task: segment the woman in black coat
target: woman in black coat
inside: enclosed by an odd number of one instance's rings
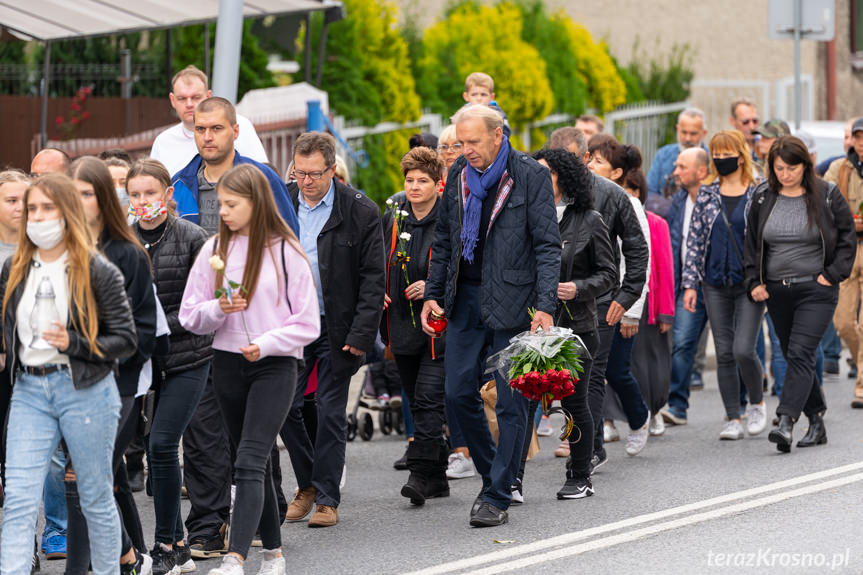
[[[816,177],[811,158],[804,144],[797,137],[785,136],[773,143],[767,158],[768,180],[755,191],[748,214],[745,248],[744,283],[752,301],[766,302],[788,367],[777,413],[780,422],[769,434],[769,441],[776,444],[779,452],[790,453],[793,426],[802,411],[809,419],[809,429],[797,445],[803,448],[828,442],[822,416],[827,407],[815,373],[815,356],[818,345],[832,317],[837,303],[839,284],[850,275],[856,252],[855,227],[849,206],[837,187]]]
[[[594,490],[590,478],[594,427],[588,404],[588,384],[592,363],[591,357],[598,348],[596,297],[608,291],[617,282],[618,273],[607,228],[600,214],[592,209],[591,175],[584,163],[574,154],[562,149],[548,149],[537,152],[534,157],[550,170],[555,197],[562,247],[560,277],[557,293],[559,301],[555,324],[570,329],[581,338],[588,352],[581,358],[584,371],[575,387],[575,393],[563,399],[560,404],[572,415],[575,426],[569,438],[571,456],[567,464],[565,484],[557,494],[558,499],[575,499],[591,496]]]
[[[414,440],[408,444],[407,465],[411,473],[400,493],[415,505],[422,505],[427,498],[449,496],[449,488],[446,474],[448,451],[443,431],[445,420],[444,336],[433,338],[423,332],[420,317],[440,200],[438,192],[446,165],[434,149],[418,147],[409,151],[400,162],[405,179],[405,194],[389,200],[382,221],[385,249],[388,259],[385,308],[380,327],[381,338],[392,350],[407,397],[415,426]]]

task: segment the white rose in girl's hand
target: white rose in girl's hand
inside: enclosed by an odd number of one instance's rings
[[[209,258],[209,262],[213,270],[218,271],[222,271],[225,267],[225,263],[218,254],[215,254]]]

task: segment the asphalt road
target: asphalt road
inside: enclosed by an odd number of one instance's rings
[[[863,538],[859,537],[863,502],[863,412],[850,409],[852,385],[843,362],[843,374],[826,378],[828,445],[781,455],[766,439],[767,433],[734,442],[719,442],[723,413],[714,370],[705,373],[706,389],[692,393],[689,425],[669,428],[663,437],[651,437],[645,450],[637,457],[627,457],[620,442],[608,446],[609,462],[594,475],[595,496],[584,500],[558,501],[554,495],[564,481],[563,460],[553,458],[557,437],[541,438],[542,452],[527,465],[524,506],[512,508],[508,525],[479,530],[468,526],[468,511],[481,483],[478,477],[451,482],[451,497],[429,501],[423,508],[413,508],[398,492],[408,473],[393,470],[391,463],[404,452],[403,437],[376,432],[370,442],[357,439],[348,445],[346,485],[343,491],[339,526],[326,529],[308,529],[305,523],[287,524],[281,529],[289,573],[318,574],[413,573],[417,574],[494,573],[688,574],[701,573],[863,573]],[[153,530],[153,503],[141,493],[137,499],[149,541]],[[43,573],[62,573],[64,561],[43,562]],[[294,489],[293,476],[283,451],[286,493]],[[256,573],[261,557],[253,550],[245,572]],[[198,574],[216,566],[213,560],[198,562]],[[805,420],[795,430],[795,441],[805,433]],[[778,402],[772,396],[768,400],[770,417]]]

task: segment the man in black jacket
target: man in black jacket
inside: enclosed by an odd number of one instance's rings
[[[519,468],[527,418],[528,400],[508,387],[507,381],[496,372],[499,440],[496,448],[484,414],[479,389],[485,357],[504,348],[511,337],[527,329],[550,328],[556,308],[561,246],[549,172],[528,156],[513,150],[504,136],[501,116],[488,107],[477,105],[463,108],[453,118],[458,140],[463,144],[463,156],[452,165],[440,209],[421,319],[425,332],[434,335],[428,324],[429,313],[447,314],[446,397],[454,409],[476,467],[483,478],[483,490],[471,509],[471,525],[479,527],[505,524],[511,499],[511,487]],[[537,309],[531,322],[528,308]]]
[[[649,259],[649,250],[634,209],[625,191],[619,185],[592,173],[591,189],[594,209],[600,213],[607,225],[617,266],[620,265],[621,249],[626,264],[626,270],[621,282],[605,294],[597,297],[598,332],[600,341],[599,348],[594,357],[589,384],[589,404],[595,427],[592,470],[606,462],[607,456],[603,446],[603,426],[602,409],[605,392],[605,373],[616,324],[621,321],[625,312],[638,300],[647,277],[647,267]],[[586,148],[570,149],[587,162],[588,152]]]
[[[300,374],[294,402],[281,433],[290,456],[299,488],[288,509],[286,521],[299,521],[306,517],[316,502],[316,510],[309,522],[309,527],[328,527],[338,523],[339,485],[344,466],[347,422],[346,411],[350,378],[362,364],[363,354],[373,348],[384,303],[386,271],[379,207],[364,195],[334,180],[335,166],[335,140],[326,133],[310,132],[300,136],[293,146],[294,173],[297,179],[289,191],[300,222],[299,240],[310,261],[317,286],[321,318],[321,336],[304,350],[305,367]],[[302,409],[308,379],[317,362],[318,420],[315,444],[311,442],[303,422]]]

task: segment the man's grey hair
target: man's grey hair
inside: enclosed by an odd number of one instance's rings
[[[580,129],[573,127],[561,127],[551,133],[548,144],[548,149],[567,149],[573,144],[575,144],[578,156],[583,158],[588,149],[588,144],[584,134]]]
[[[757,106],[753,100],[747,97],[741,97],[734,100],[731,104],[731,108],[730,112],[732,117],[737,118],[736,113],[738,106],[745,105],[757,109]]]
[[[296,140],[294,144],[292,157],[296,158],[296,155],[307,156],[311,156],[316,152],[320,152],[324,158],[327,168],[331,167],[336,164],[336,146],[334,137],[327,133],[314,131],[301,134]]]
[[[499,128],[502,129],[504,124],[502,116],[498,112],[487,106],[478,104],[463,107],[457,113],[452,116],[451,120],[452,124],[456,125],[470,119],[482,119],[484,122],[488,131],[492,132]]]
[[[707,128],[707,124],[705,112],[699,108],[693,107],[689,107],[680,112],[678,116],[678,124],[682,118],[696,118],[702,120],[702,128],[706,130]]]

